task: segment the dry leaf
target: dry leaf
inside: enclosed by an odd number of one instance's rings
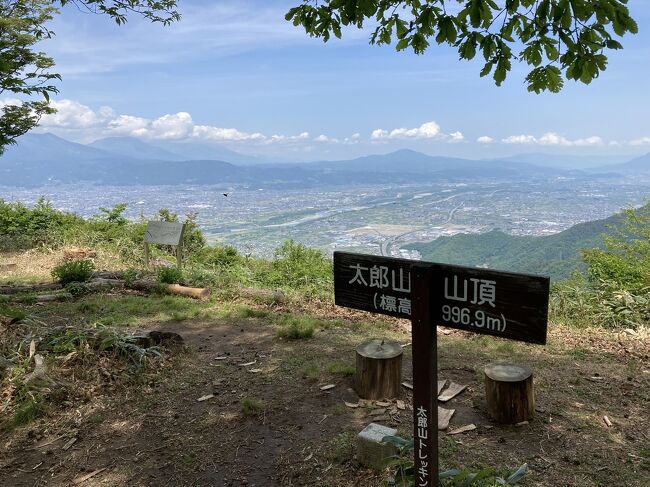
[[[256,363],[256,360],[253,360],[253,361],[245,363],[240,364],[238,365],[244,367],[252,365]]]
[[[613,425],[611,421],[610,420],[606,414],[604,417],[603,415],[603,419],[605,423],[608,427],[612,427]]]
[[[402,386],[410,390],[413,390],[413,385],[410,383],[406,382],[402,382]]]
[[[32,358],[35,354],[36,350],[36,345],[35,340],[31,340],[29,352],[29,358],[30,362]]]
[[[344,404],[348,407],[353,408],[357,408],[359,407],[359,403],[354,403],[344,402]]]
[[[321,392],[322,391],[326,391],[334,388],[335,386],[335,384],[328,384],[320,387]]]
[[[400,400],[397,400],[396,402],[397,408],[401,410],[405,410],[406,408],[404,401]]]
[[[205,395],[197,399],[197,402],[202,402],[210,399],[214,397],[214,394],[207,394],[209,395]]]
[[[249,369],[249,371],[253,373],[257,373],[262,372],[263,369]]]

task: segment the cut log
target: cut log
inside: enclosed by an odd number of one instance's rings
[[[177,284],[171,284],[162,286],[162,288],[171,294],[181,295],[191,297],[197,299],[203,299],[208,298],[211,292],[209,288],[196,288],[188,287]],[[140,291],[151,292],[157,289],[160,289],[160,284],[154,281],[144,280],[136,280],[128,285],[129,288]]]
[[[72,294],[65,292],[54,294],[38,295],[34,296],[34,300],[39,303],[61,301],[68,300],[73,298]]]
[[[159,284],[154,281],[143,279],[140,279],[127,283],[127,288],[135,290],[145,292],[151,292],[158,288]]]
[[[95,278],[83,284],[83,285],[88,291],[95,292],[109,290],[111,289],[124,287],[124,281],[116,279],[100,278]]]
[[[528,366],[506,363],[498,363],[485,366],[485,385],[487,406],[490,417],[500,424],[515,424],[530,420],[534,417],[535,407],[532,370]]]
[[[197,299],[205,299],[209,297],[210,293],[210,289],[206,288],[197,288],[187,287],[177,284],[171,284],[167,286],[167,290],[172,294],[181,295],[191,297]]]
[[[0,286],[0,294],[7,295],[12,294],[16,294],[37,292],[44,291],[61,289],[62,285],[58,283],[40,283],[42,284],[26,285],[8,285]]]
[[[359,345],[356,349],[356,368],[354,380],[355,390],[360,398],[373,400],[398,397],[400,393],[402,357],[402,348],[400,342],[375,339]]]
[[[124,271],[97,271],[92,274],[92,279],[124,279],[127,273]]]

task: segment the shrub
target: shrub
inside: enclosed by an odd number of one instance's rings
[[[221,246],[215,245],[217,246],[206,247],[202,248],[195,257],[196,261],[202,264],[215,267],[230,267],[239,264],[243,261],[243,257],[239,253],[235,247],[227,245]]]
[[[275,251],[274,260],[270,262],[258,261],[252,261],[253,265],[254,280],[266,287],[290,289],[302,292],[302,293],[318,297],[329,297],[333,290],[333,282],[332,263],[320,250],[308,248],[304,245],[290,240],[286,242]]]
[[[0,198],[0,250],[10,251],[15,250],[21,250],[45,244],[51,245],[60,239],[61,230],[68,227],[76,227],[83,224],[83,219],[75,215],[57,210],[42,197],[32,209],[20,203],[8,203]]]
[[[97,220],[115,224],[120,225],[124,225],[128,223],[128,221],[123,215],[128,207],[126,203],[120,203],[111,208],[99,207],[101,214],[94,216]]]
[[[88,260],[79,260],[77,261],[73,261],[62,264],[54,268],[51,273],[54,278],[64,285],[74,282],[84,282],[90,279],[95,269],[92,261]]]
[[[183,272],[179,268],[175,267],[163,267],[158,269],[157,275],[159,283],[164,284],[177,284],[183,282]]]

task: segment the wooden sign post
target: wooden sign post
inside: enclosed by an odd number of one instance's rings
[[[179,222],[149,221],[147,227],[144,238],[145,254],[145,258],[146,266],[149,267],[149,243],[164,245],[168,245],[176,247],[176,252],[177,264],[179,268],[182,266],[182,247],[184,228],[184,224]]]
[[[341,306],[410,319],[412,325],[414,439],[415,475],[417,487],[433,487],[438,484],[437,383],[437,325],[543,345],[546,341],[548,306],[549,278],[542,277],[368,255],[334,252],[335,303]]]

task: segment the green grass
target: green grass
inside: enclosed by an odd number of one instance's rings
[[[308,339],[313,337],[317,326],[322,321],[315,318],[304,316],[285,315],[281,320],[280,328],[277,332],[277,337],[291,340]]]
[[[241,405],[242,413],[246,416],[254,415],[259,412],[264,408],[264,404],[261,400],[253,398],[246,398],[241,400]]]
[[[325,456],[331,461],[337,463],[342,463],[353,458],[355,449],[355,434],[351,432],[342,432],[327,443],[325,447]]]
[[[0,429],[9,432],[22,425],[27,424],[45,413],[47,408],[45,399],[40,393],[26,393],[21,394],[19,399],[21,403],[14,413],[12,417],[1,426]]]
[[[356,369],[354,364],[347,362],[339,361],[330,363],[327,367],[327,370],[330,374],[342,376],[349,376],[354,375]]]
[[[185,297],[177,296],[160,296],[156,295],[146,296],[120,295],[108,297],[104,295],[88,295],[76,301],[63,303],[55,303],[39,309],[39,315],[45,313],[57,316],[72,316],[79,317],[88,323],[99,323],[109,326],[135,326],[152,321],[181,321],[192,318],[210,317],[210,304],[191,300]]]

